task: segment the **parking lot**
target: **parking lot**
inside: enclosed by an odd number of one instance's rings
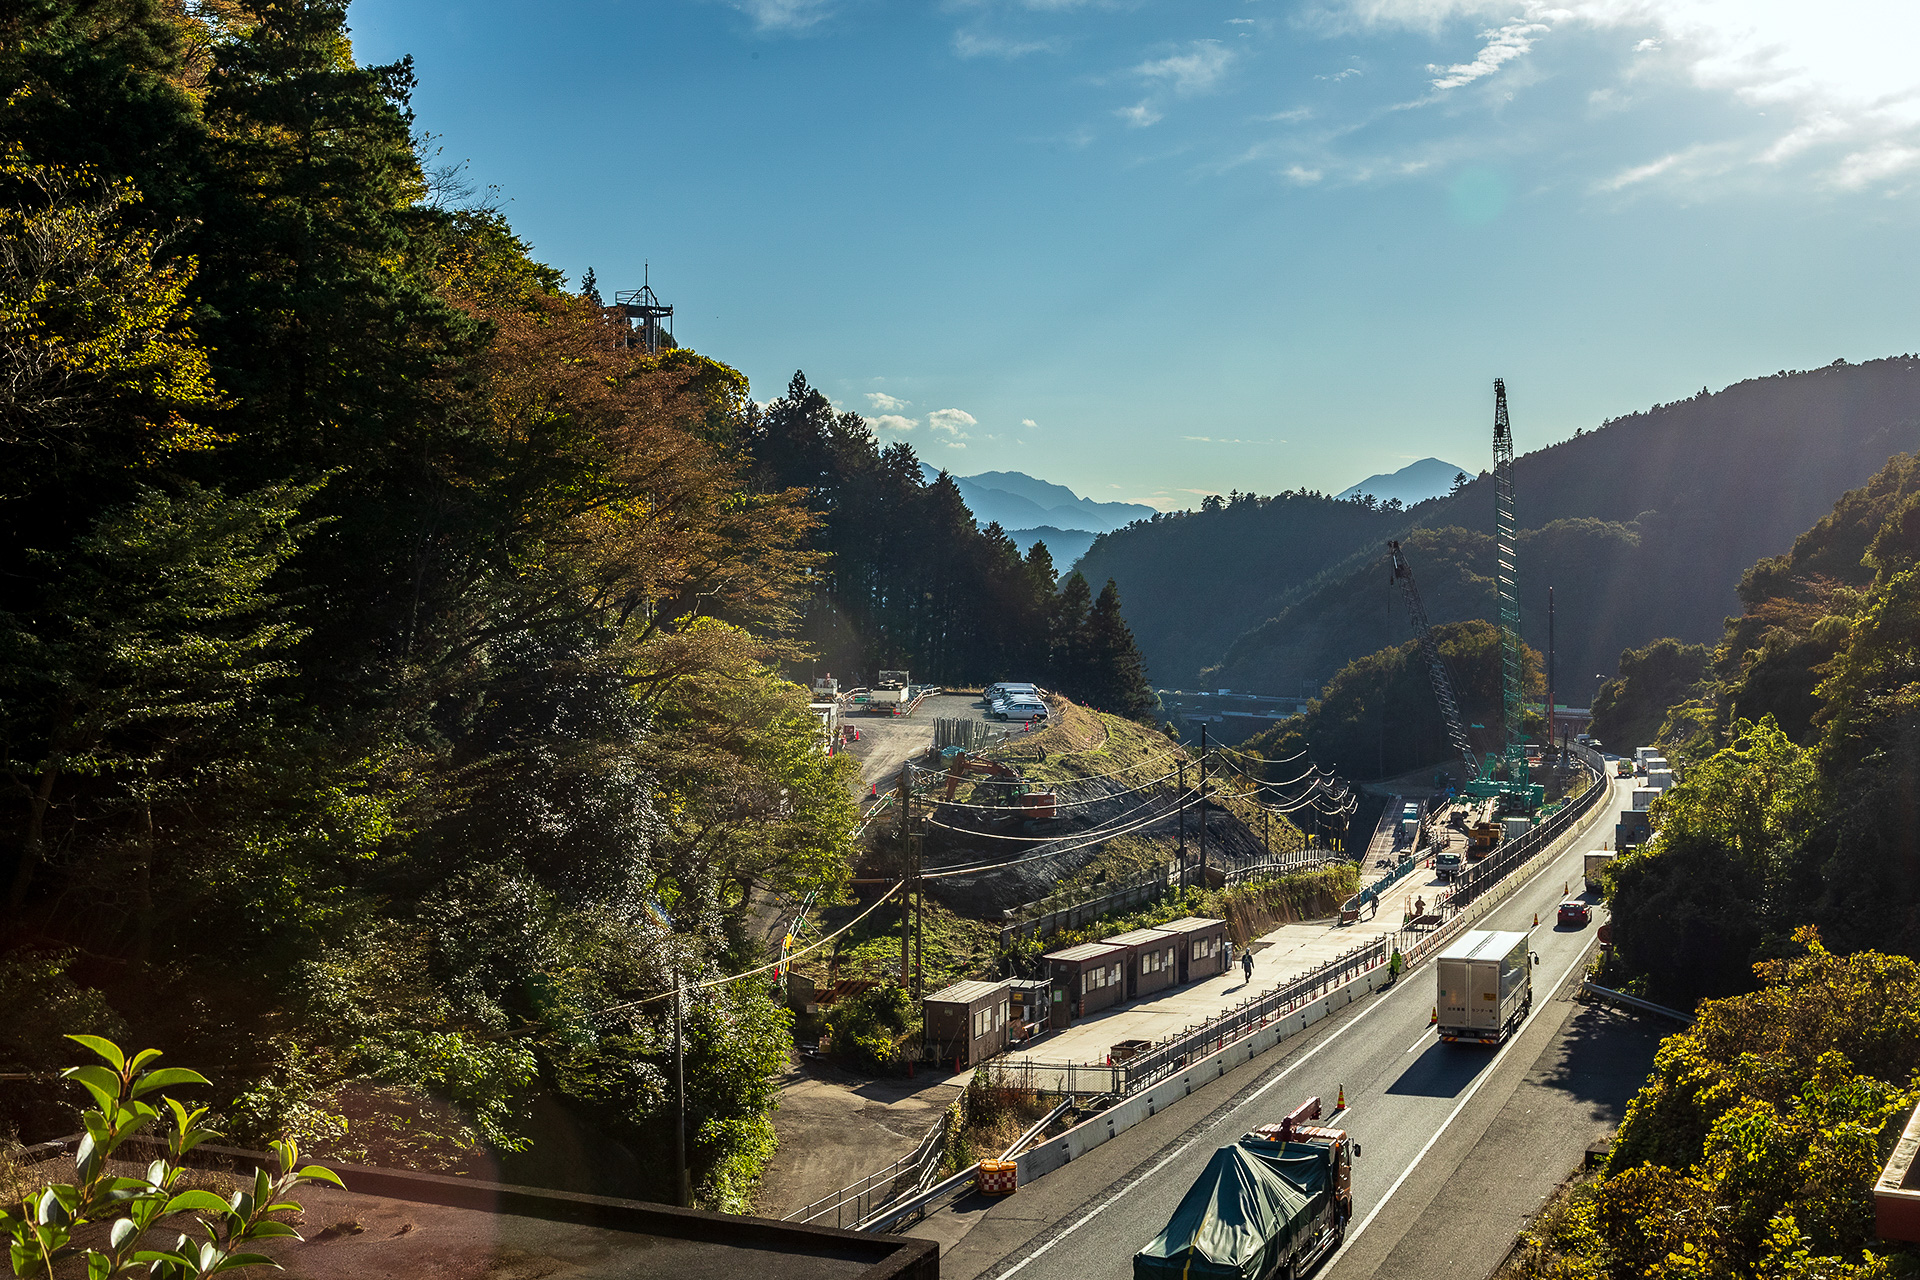
[[[933,742],[935,720],[942,718],[988,720],[986,704],[978,694],[942,694],[926,698],[910,716],[889,716],[856,711],[847,714],[843,724],[859,731],[859,740],[848,744],[848,749],[860,763],[863,790],[874,785],[886,790],[906,760],[926,750]]]

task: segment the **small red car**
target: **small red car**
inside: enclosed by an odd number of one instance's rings
[[[1592,908],[1588,903],[1575,899],[1569,899],[1560,904],[1558,912],[1558,923],[1562,925],[1573,925],[1584,926],[1592,921]]]

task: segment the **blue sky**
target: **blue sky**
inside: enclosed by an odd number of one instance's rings
[[[794,371],[958,473],[1018,468],[1102,499],[1189,507],[1204,492],[1341,487],[1426,455],[1487,466],[1492,378],[1505,377],[1522,452],[1623,413],[1762,373],[1919,350],[1920,4],[1853,0],[1567,0],[1559,5],[1468,0],[935,0],[577,0],[551,6],[439,0],[356,0],[350,16],[362,60],[417,59],[419,123],[478,185],[497,185],[518,230],[572,279],[592,265],[605,291],[638,285],[645,262],[684,342],[744,370],[761,400],[778,394]]]

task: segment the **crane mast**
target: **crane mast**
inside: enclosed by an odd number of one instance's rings
[[[1524,787],[1528,780],[1524,743],[1524,688],[1516,566],[1513,449],[1504,380],[1494,379],[1495,411],[1493,439],[1496,523],[1497,582],[1502,658],[1503,754],[1510,782]]]
[[[1465,764],[1465,780],[1472,780],[1480,774],[1481,766],[1472,749],[1459,710],[1451,679],[1437,645],[1411,569],[1398,541],[1388,541],[1392,578],[1401,588],[1418,642],[1428,667],[1433,688],[1444,717],[1453,747]]]

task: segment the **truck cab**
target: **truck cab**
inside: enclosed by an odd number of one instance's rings
[[[1450,848],[1441,851],[1435,855],[1434,866],[1437,877],[1443,880],[1451,880],[1459,876],[1464,869],[1464,855],[1458,850]]]

